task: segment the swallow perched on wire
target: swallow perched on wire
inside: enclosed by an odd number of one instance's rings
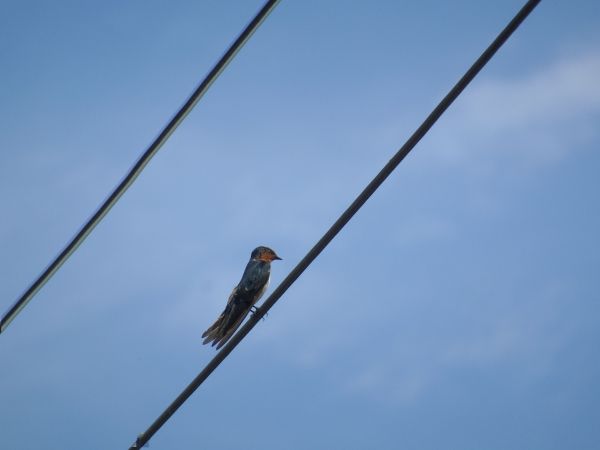
[[[225,344],[237,329],[247,315],[252,309],[256,310],[255,304],[267,289],[270,278],[270,267],[273,260],[282,260],[271,248],[260,246],[253,251],[240,281],[230,295],[224,310],[212,326],[207,329],[202,335],[204,344],[211,343],[219,349]]]

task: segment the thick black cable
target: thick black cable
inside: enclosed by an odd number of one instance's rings
[[[245,43],[279,2],[279,0],[268,0],[229,48],[188,99],[130,170],[124,178],[99,208],[62,251],[47,267],[42,273],[10,308],[0,321],[0,333],[2,333],[11,322],[33,297],[75,251],[131,185],[156,153],[185,118]]]
[[[441,116],[444,112],[461,93],[538,4],[541,0],[529,0],[469,69],[400,149],[316,244],[280,284],[257,311],[251,317],[184,390],[155,421],[145,432],[138,436],[136,441],[129,450],[139,449],[147,443],[150,439],[220,364],[268,311],[323,250],[378,188]]]

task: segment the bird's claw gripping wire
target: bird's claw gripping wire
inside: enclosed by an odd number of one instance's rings
[[[250,308],[250,312],[253,314],[262,314],[261,317],[262,320],[265,320],[265,317],[268,316],[268,312],[265,312],[263,315],[260,308],[255,306],[251,306]]]
[[[139,434],[136,439],[135,443],[131,446],[129,450],[136,450],[142,448],[146,448],[150,447],[149,443],[147,441],[144,445],[140,445],[142,440],[143,434]]]

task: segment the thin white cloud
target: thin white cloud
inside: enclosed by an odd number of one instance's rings
[[[565,120],[583,114],[600,109],[600,52],[587,54],[558,61],[548,67],[520,79],[506,80],[487,80],[474,87],[471,95],[466,96],[463,103],[463,113],[468,121],[482,129],[504,131],[510,129],[521,129],[531,124]]]
[[[503,79],[485,78],[469,87],[440,123],[438,129],[431,130],[434,151],[429,154],[436,160],[441,159],[447,163],[463,164],[468,160],[481,164],[477,157],[483,155],[487,158],[510,155],[512,160],[534,166],[559,160],[596,136],[598,132],[594,115],[600,113],[600,49],[585,53],[564,57],[534,72],[519,78]]]

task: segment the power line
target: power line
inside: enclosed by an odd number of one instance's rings
[[[529,0],[469,69],[392,158],[323,236],[280,284],[257,311],[216,355],[184,390],[151,425],[146,431],[139,436],[129,450],[141,449],[151,438],[233,350],[238,344],[243,339],[295,281],[326,247],[415,146],[500,48],[538,4],[541,0]]]
[[[268,0],[203,80],[181,108],[170,121],[105,201],[62,251],[47,267],[42,273],[28,288],[0,320],[0,333],[2,333],[6,328],[34,296],[76,250],[132,184],[152,158],[181,123],[245,43],[280,1],[278,0]]]

